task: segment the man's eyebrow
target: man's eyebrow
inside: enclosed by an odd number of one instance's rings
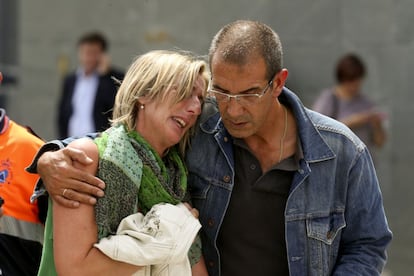
[[[238,94],[243,94],[254,91],[258,89],[260,89],[260,87],[256,86],[258,87],[252,87],[245,90],[241,91],[237,93],[235,93],[235,95]],[[219,90],[221,92],[228,94],[230,94],[230,91],[227,90],[220,87],[219,85],[214,84],[211,86],[215,89]]]

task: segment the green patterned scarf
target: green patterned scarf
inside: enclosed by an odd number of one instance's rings
[[[172,147],[166,156],[162,159],[148,143],[135,131],[127,132],[124,126],[120,125],[109,129],[101,134],[95,141],[99,151],[99,163],[97,176],[106,182],[105,197],[98,199],[95,209],[99,239],[115,233],[121,220],[125,217],[139,211],[145,214],[153,205],[163,202],[174,204],[181,202],[185,197],[187,186],[187,173],[185,167],[176,147]]]

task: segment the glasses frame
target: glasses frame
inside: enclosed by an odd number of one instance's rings
[[[267,84],[265,88],[260,93],[248,94],[236,94],[232,95],[227,93],[221,92],[212,88],[212,81],[210,80],[209,86],[207,92],[211,95],[217,95],[224,96],[224,98],[220,100],[218,100],[216,96],[215,98],[218,103],[226,103],[230,102],[231,98],[235,99],[236,102],[240,104],[244,102],[240,102],[241,97],[242,98],[251,98],[255,97],[259,99],[265,95],[268,89],[272,86],[273,82],[273,77]],[[249,104],[255,104],[253,102]]]

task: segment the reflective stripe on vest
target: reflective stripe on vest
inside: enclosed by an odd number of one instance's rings
[[[15,218],[10,216],[5,215],[0,218],[0,233],[18,237],[24,239],[38,242],[43,244],[44,230],[43,225],[39,223],[35,223],[19,220]]]

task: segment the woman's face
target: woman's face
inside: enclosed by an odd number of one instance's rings
[[[363,79],[355,79],[357,80],[348,81],[343,83],[342,85],[345,89],[348,95],[353,97],[359,94],[362,84]]]
[[[168,91],[168,95],[165,101],[148,101],[144,99],[139,101],[144,105],[143,109],[139,108],[139,112],[137,124],[137,130],[151,145],[162,157],[165,150],[179,142],[187,131],[195,124],[198,116],[201,112],[201,107],[206,84],[204,80],[200,75],[195,82],[193,87],[191,96],[177,103],[173,104],[177,91],[174,90]]]

